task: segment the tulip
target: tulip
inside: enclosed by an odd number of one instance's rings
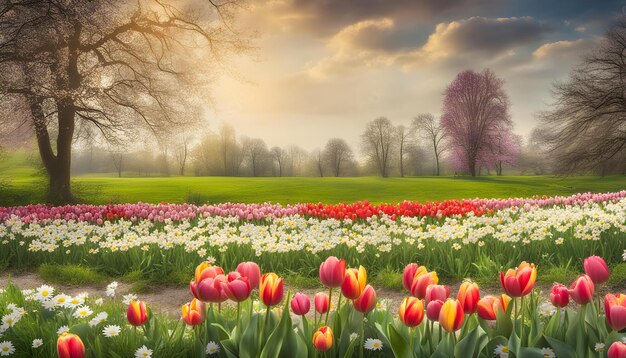
[[[236,271],[242,276],[247,277],[252,290],[258,288],[260,280],[260,269],[258,265],[254,262],[242,262],[237,266]]]
[[[610,347],[607,352],[607,357],[610,358],[625,358],[626,356],[626,343],[618,341],[615,341]]]
[[[366,269],[361,265],[358,270],[356,269],[350,269],[346,270],[343,282],[341,286],[342,292],[346,298],[353,300],[358,298],[362,293],[365,287],[367,278]]]
[[[263,302],[267,306],[273,306],[279,304],[283,297],[284,293],[284,289],[283,278],[278,277],[275,273],[267,273],[262,275],[260,281],[260,290],[259,294]]]
[[[293,312],[297,315],[305,315],[309,312],[310,308],[310,300],[308,296],[302,293],[296,293],[292,299],[290,304]]]
[[[443,285],[436,285],[435,284],[427,286],[424,299],[427,306],[432,300],[439,300],[443,302],[449,298],[450,292],[450,287]]]
[[[250,296],[252,288],[248,280],[248,277],[240,275],[238,272],[231,272],[228,276],[226,282],[220,282],[220,286],[228,298],[236,302],[241,302],[246,300]]]
[[[439,319],[440,311],[444,303],[444,301],[437,299],[435,300],[431,300],[427,305],[426,310],[426,314],[429,320],[433,321],[438,321]]]
[[[376,304],[376,293],[373,287],[369,285],[367,285],[364,290],[361,296],[354,300],[353,303],[354,308],[358,311],[365,314],[371,311],[375,308]]]
[[[588,303],[592,301],[593,297],[594,290],[594,286],[593,282],[589,276],[585,274],[581,274],[572,284],[569,290],[569,294],[574,301],[579,304],[583,305]]]
[[[419,267],[417,263],[411,263],[407,265],[406,265],[403,272],[402,282],[405,289],[410,292],[411,290],[411,286],[414,278]]]
[[[209,263],[205,261],[197,266],[195,270],[195,274],[194,276],[195,282],[199,282],[206,278],[210,277],[214,277],[220,274],[225,274],[222,268],[218,266],[213,266]]]
[[[204,304],[200,300],[194,299],[189,303],[185,304],[181,306],[182,315],[182,319],[187,325],[194,326],[198,325],[202,323],[204,319]]]
[[[320,265],[319,274],[322,284],[329,288],[333,288],[340,287],[342,284],[344,279],[346,268],[346,263],[344,259],[340,260],[333,256],[329,257]]]
[[[65,332],[59,337],[57,341],[57,350],[59,358],[83,358],[85,354],[85,347],[80,337],[74,334],[69,333]]]
[[[400,320],[408,327],[415,327],[419,325],[422,321],[424,316],[424,305],[422,301],[414,297],[405,297],[400,306],[398,311]]]
[[[511,299],[508,295],[503,294],[498,297],[491,296],[487,296],[482,299],[478,301],[477,308],[477,312],[480,317],[485,320],[496,320],[498,311],[506,312],[509,303]]]
[[[452,299],[448,299],[442,306],[440,311],[439,318],[439,323],[442,328],[447,332],[452,332],[456,331],[461,328],[465,318],[463,308],[461,303],[457,300]]]
[[[505,273],[500,272],[500,278],[501,284],[506,293],[512,297],[521,297],[530,293],[534,286],[536,278],[537,272],[534,264],[528,264],[527,262],[523,261],[516,270],[510,269]]]
[[[463,309],[466,314],[471,314],[476,312],[477,308],[478,301],[480,300],[480,294],[478,285],[476,283],[469,281],[464,281],[461,285],[457,296],[457,300],[461,302]]]
[[[326,326],[323,326],[316,331],[313,336],[313,345],[318,352],[324,352],[330,349],[333,345],[333,333],[330,327]]]
[[[569,303],[569,292],[566,286],[562,284],[558,283],[554,283],[550,295],[550,300],[552,304],[556,307],[560,307],[561,308],[566,307]]]
[[[435,271],[427,272],[425,268],[421,266],[416,273],[416,275],[413,280],[410,291],[413,296],[420,299],[424,299],[426,295],[426,290],[429,285],[434,285],[438,283],[438,279],[437,275]]]
[[[604,302],[606,316],[606,320],[611,328],[616,331],[623,331],[626,327],[626,295],[622,294],[615,295],[611,294],[606,294]]]
[[[329,298],[327,294],[323,292],[318,292],[314,297],[314,299],[315,309],[318,314],[323,314],[328,312],[330,307]]]
[[[607,282],[609,279],[610,274],[609,269],[604,259],[598,256],[592,256],[584,259],[584,269],[586,274],[590,277],[594,284],[601,284]]]
[[[222,284],[228,282],[227,276],[220,274],[213,278],[209,277],[204,279],[197,284],[192,281],[190,288],[194,297],[204,302],[216,303],[220,303],[225,301],[229,298],[224,291]]]
[[[148,319],[147,315],[146,306],[143,301],[138,301],[134,300],[130,302],[127,311],[127,318],[129,323],[134,326],[140,326],[146,323],[147,319]]]

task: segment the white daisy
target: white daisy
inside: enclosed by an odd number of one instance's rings
[[[17,307],[17,305],[13,303],[11,303],[6,306],[7,310],[14,311]]]
[[[2,317],[2,324],[8,326],[8,327],[12,327],[20,320],[21,316],[19,313],[13,312],[8,314],[7,314]]]
[[[625,260],[626,262],[626,250],[625,249],[622,257],[624,262]]]
[[[596,352],[603,352],[605,349],[605,344],[600,342],[601,343],[596,343],[594,348]]]
[[[92,328],[93,327],[101,323],[107,319],[108,317],[108,313],[106,312],[100,312],[102,313],[98,313],[94,318],[90,320],[89,324]]]
[[[76,318],[86,318],[92,315],[93,313],[93,311],[88,307],[90,306],[82,306],[77,308],[73,315]]]
[[[99,298],[95,300],[95,304],[100,306],[101,305],[103,304],[103,299],[101,298]]]
[[[109,338],[113,337],[118,336],[121,330],[121,329],[119,326],[115,325],[109,325],[105,327],[102,332],[105,337]]]
[[[18,314],[20,316],[22,316],[26,314],[26,310],[22,307],[16,307],[13,309],[13,313]]]
[[[84,304],[85,300],[83,297],[79,296],[74,296],[76,297],[71,297],[67,304],[70,307],[78,307]]]
[[[0,343],[0,356],[8,356],[14,353],[15,352],[15,348],[12,344],[12,343],[8,341],[5,341]]]
[[[219,353],[220,349],[219,345],[217,344],[213,341],[212,341],[208,343],[206,349],[206,354],[210,354],[210,355],[214,354]]]
[[[144,345],[138,349],[137,350],[135,353],[135,357],[138,358],[150,358],[153,352],[151,349],[149,349]]]
[[[64,334],[62,333],[67,333],[69,330],[68,326],[62,326],[57,330],[57,334],[60,335]]]
[[[32,348],[38,348],[42,346],[43,344],[43,340],[41,339],[34,339],[32,343]]]
[[[370,350],[382,350],[383,346],[383,345],[381,341],[382,340],[369,338],[365,341],[364,346],[364,348]]]
[[[509,350],[508,346],[505,346],[501,344],[497,346],[494,351],[494,354],[500,357],[501,358],[508,358],[509,354]]]
[[[137,295],[130,293],[128,294],[123,296],[123,301],[122,301],[125,305],[129,305],[131,301],[135,301],[138,299]]]
[[[556,311],[556,308],[550,303],[543,303],[539,308],[539,314],[544,317],[550,317],[554,315]]]
[[[56,306],[61,307],[68,307],[71,300],[71,297],[67,295],[63,294],[59,294],[59,295],[53,297],[52,300],[55,304]]]
[[[48,299],[50,300],[42,301],[42,303],[41,303],[44,308],[50,311],[55,310],[53,309],[57,306],[56,305],[55,301]]]
[[[541,350],[540,350],[543,355],[544,358],[555,358],[556,356],[554,352],[551,348],[543,347],[545,348],[541,348]]]
[[[46,285],[41,285],[36,291],[35,298],[40,301],[44,301],[50,299],[52,296],[54,292],[54,288],[50,286]]]

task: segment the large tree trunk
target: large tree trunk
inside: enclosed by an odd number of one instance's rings
[[[470,161],[470,163],[468,163],[469,167],[469,170],[472,177],[475,177],[476,175],[476,165],[475,161]]]

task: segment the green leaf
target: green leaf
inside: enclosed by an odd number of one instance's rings
[[[457,343],[454,349],[454,357],[461,357],[474,356],[480,333],[481,335],[481,330],[478,326],[472,330],[462,339]]]
[[[260,324],[259,323],[259,314],[254,314],[248,325],[243,333],[239,342],[239,353],[242,358],[250,358],[257,357],[259,354],[258,350],[259,346],[258,337],[259,337],[258,332]]]
[[[390,344],[390,345],[395,357],[400,358],[412,358],[412,353],[410,349],[409,343],[405,340],[403,336],[399,334],[395,327],[390,323],[387,327],[387,334]]]
[[[514,353],[516,357],[517,357],[521,356],[519,354],[521,346],[521,342],[519,337],[517,334],[514,329],[513,330],[509,339],[508,346],[510,351]]]
[[[276,358],[279,356],[283,343],[286,338],[288,331],[292,331],[292,321],[289,312],[288,302],[290,301],[288,296],[283,311],[282,316],[280,321],[269,337],[265,344],[260,356],[262,358]]]
[[[577,356],[575,350],[565,342],[552,338],[553,337],[544,336],[544,337],[554,351],[557,357],[569,357],[574,358]]]
[[[517,357],[530,358],[544,358],[544,354],[541,351],[541,349],[532,347],[524,347],[520,348],[519,356]]]

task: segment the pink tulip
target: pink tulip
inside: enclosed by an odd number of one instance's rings
[[[550,295],[550,300],[552,304],[556,307],[560,307],[561,308],[566,307],[569,303],[569,292],[566,286],[559,283],[555,283],[552,288]]]
[[[569,289],[569,293],[572,299],[577,303],[583,305],[588,303],[592,301],[593,297],[594,289],[594,283],[588,275],[584,274],[579,276],[572,284]]]
[[[236,271],[243,276],[247,277],[249,282],[252,289],[258,288],[260,280],[260,268],[256,263],[252,262],[241,262],[237,267]]]
[[[320,265],[319,274],[321,282],[327,287],[332,288],[340,287],[342,285],[345,274],[346,266],[345,260],[339,260],[334,256],[330,256]]]
[[[604,304],[607,322],[612,329],[616,331],[621,331],[626,329],[626,295],[622,294],[615,295],[611,294],[607,294],[605,297]]]
[[[591,279],[595,284],[601,284],[607,282],[609,279],[610,274],[609,269],[604,259],[598,256],[592,256],[584,259],[584,268],[585,272]]]
[[[367,285],[364,290],[360,297],[353,301],[353,306],[358,312],[367,313],[371,311],[375,308],[376,304],[376,293],[372,286]]]
[[[413,280],[414,277],[418,269],[419,265],[416,263],[411,263],[407,265],[406,265],[403,271],[402,283],[403,283],[404,288],[408,291],[410,291]]]
[[[308,296],[302,293],[296,293],[292,299],[290,304],[293,312],[297,315],[305,315],[309,312],[310,308],[310,300]]]
[[[426,314],[429,320],[436,322],[439,320],[440,310],[444,303],[444,301],[437,299],[430,301],[427,305],[426,310]]]
[[[221,288],[229,299],[236,302],[241,302],[246,300],[250,296],[252,288],[248,280],[248,277],[240,275],[238,272],[230,272],[227,277],[227,282],[220,282]]]
[[[435,284],[427,286],[426,290],[425,297],[424,297],[426,305],[434,300],[439,300],[445,302],[450,295],[450,287],[443,285],[433,285]]]
[[[626,358],[626,343],[622,342],[616,341],[610,347],[607,352],[607,357],[610,358]]]
[[[330,307],[329,298],[327,294],[323,292],[318,292],[314,297],[314,301],[315,309],[318,314],[324,314],[328,312]]]

